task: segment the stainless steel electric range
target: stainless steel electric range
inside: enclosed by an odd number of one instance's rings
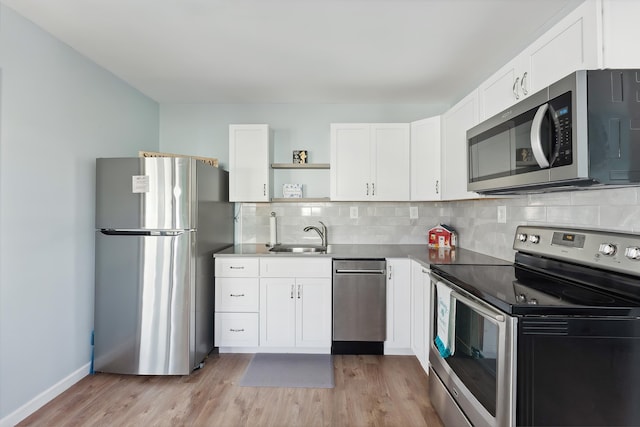
[[[504,426],[623,426],[640,425],[640,270],[640,235],[577,229],[519,226],[514,241],[515,263],[507,265],[432,265],[431,313],[433,321],[430,351],[430,389],[431,399],[445,425]]]

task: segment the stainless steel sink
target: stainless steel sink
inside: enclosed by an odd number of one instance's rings
[[[321,254],[328,253],[328,247],[308,245],[284,244],[279,244],[274,246],[269,249],[270,252],[279,253],[291,253],[314,254],[314,253]]]

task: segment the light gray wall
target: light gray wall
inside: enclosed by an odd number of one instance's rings
[[[0,65],[1,69],[0,148],[0,422],[10,423],[16,411],[75,372],[87,373],[91,350],[90,341],[93,322],[94,271],[94,158],[137,155],[137,149],[158,151],[159,105],[49,35],[2,4],[0,10]]]
[[[427,230],[441,222],[457,229],[460,247],[508,260],[513,261],[515,253],[512,248],[516,227],[522,224],[556,226],[568,226],[640,233],[640,187],[537,194],[500,199],[485,199],[444,202],[394,203],[331,202],[327,203],[282,203],[242,204],[239,239],[243,243],[266,243],[269,239],[269,218],[271,211],[277,214],[278,241],[282,243],[320,243],[317,234],[302,232],[305,225],[317,225],[317,221],[322,221],[328,226],[329,244],[427,244]],[[507,214],[505,223],[498,223],[498,209],[504,205]],[[418,207],[419,218],[411,219],[409,213],[411,205]],[[359,218],[350,219],[350,209],[353,205],[358,208]]]

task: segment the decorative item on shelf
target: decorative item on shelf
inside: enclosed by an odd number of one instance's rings
[[[286,198],[302,198],[302,184],[283,184],[283,197]]]
[[[439,224],[428,231],[428,243],[429,247],[434,248],[451,248],[457,246],[457,234],[455,230],[451,227],[443,224]]]
[[[206,164],[211,166],[218,167],[219,163],[218,159],[214,158],[195,156],[186,155],[170,153],[166,153],[145,151],[139,151],[139,157],[186,157],[195,159],[200,161]]]
[[[300,164],[304,164],[308,163],[308,151],[306,150],[294,150],[293,153],[293,163]]]

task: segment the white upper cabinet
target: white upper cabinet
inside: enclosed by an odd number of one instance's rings
[[[520,100],[529,93],[527,81],[530,72],[523,70],[521,57],[518,57],[504,66],[479,87],[479,101],[483,119],[491,117],[509,107]]]
[[[467,130],[479,123],[478,102],[477,89],[459,102],[442,116],[442,180],[441,199],[446,200],[469,199],[481,197],[476,193],[467,191],[467,179],[468,174],[467,165],[467,143],[466,134]]]
[[[330,190],[331,200],[338,201],[409,201],[410,161],[410,131],[409,124],[331,124],[331,157]]]
[[[560,22],[529,46],[522,54],[525,68],[531,71],[527,82],[530,88],[529,93],[534,93],[559,80],[577,70],[598,68],[601,61],[601,50],[599,41],[601,37],[600,27],[601,15],[601,6],[599,1],[588,0],[564,18]]]
[[[604,45],[604,68],[640,68],[640,49],[638,49],[637,42],[640,38],[640,25],[638,25],[638,17],[640,17],[640,2],[628,0],[603,0],[603,33],[602,37]]]
[[[601,61],[600,1],[587,0],[529,46],[519,55],[496,72],[479,87],[480,112],[483,120],[503,111],[524,98],[575,71],[581,69],[598,68]]]
[[[410,184],[410,199],[413,201],[432,201],[441,199],[441,116],[436,116],[411,123],[410,152],[411,173]]]
[[[370,130],[370,124],[331,124],[331,131],[330,147],[331,155],[330,184],[330,200],[369,200],[370,197],[366,190],[370,190],[370,186],[371,164],[370,159],[371,155]]]
[[[271,150],[269,138],[269,127],[265,124],[251,124],[247,125],[229,125],[229,162],[230,202],[269,202],[271,193],[271,171],[270,167],[271,155]]]

